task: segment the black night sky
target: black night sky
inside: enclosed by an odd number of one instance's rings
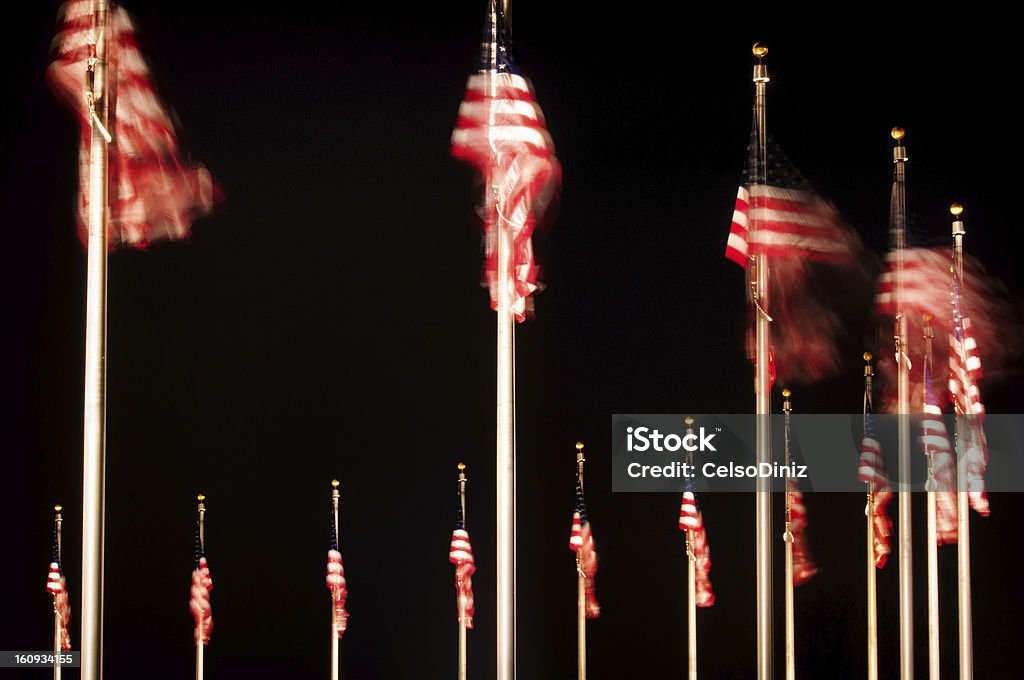
[[[481,261],[473,169],[449,157],[449,139],[468,74],[475,69],[486,2],[372,4],[128,2],[161,90],[181,119],[183,144],[220,180],[227,201],[197,224],[190,242],[110,255],[105,670],[107,678],[185,678],[193,672],[192,623],[188,610],[195,494],[205,492],[215,628],[207,656],[207,678],[323,678],[328,675],[329,597],[324,584],[330,478],[342,480],[341,546],[349,588],[350,627],[342,642],[342,678],[453,678],[457,616],[448,546],[455,517],[455,464],[468,463],[468,521],[476,556],[476,629],[470,633],[470,677],[494,675],[494,318],[479,282]],[[1021,298],[1018,169],[1021,153],[1019,107],[1010,105],[1019,43],[1009,26],[966,5],[935,30],[910,14],[776,15],[764,7],[614,6],[512,0],[513,45],[522,72],[531,79],[564,168],[559,217],[536,244],[548,288],[537,298],[537,319],[517,327],[518,570],[518,665],[520,678],[569,678],[575,673],[575,566],[567,542],[574,497],[574,441],[587,442],[587,503],[600,557],[597,590],[604,614],[589,626],[590,678],[675,678],[686,672],[686,568],[677,494],[612,494],[610,420],[612,413],[741,413],[753,410],[752,375],[743,346],[746,312],[742,273],[722,255],[750,131],[752,42],[769,44],[768,130],[790,159],[878,254],[887,248],[892,125],[907,128],[909,207],[915,244],[947,244],[951,201],[966,205],[967,249]],[[64,556],[77,650],[79,634],[82,406],[85,258],[74,227],[78,125],[46,87],[43,76],[58,6],[44,1],[25,7],[4,50],[7,124],[4,147],[6,403],[0,508],[5,591],[0,650],[44,650],[53,642],[46,584],[53,503],[65,505]],[[809,543],[822,571],[797,593],[798,675],[809,678],[865,677],[863,494],[810,494]],[[746,678],[755,675],[753,495],[708,494],[701,498],[713,559],[714,607],[698,612],[702,677]],[[1017,494],[994,494],[991,518],[972,517],[976,678],[1016,677],[1024,588],[1019,528],[1024,502]],[[793,393],[798,412],[857,412],[861,402],[861,352],[877,346],[868,288],[844,296],[846,366],[839,376]],[[894,559],[879,575],[881,677],[897,677],[897,571]],[[924,498],[915,498],[916,677],[927,674]],[[943,671],[956,673],[955,548],[941,550]],[[1022,412],[1020,355],[982,387],[989,412]],[[781,541],[776,552],[776,667],[783,664]]]

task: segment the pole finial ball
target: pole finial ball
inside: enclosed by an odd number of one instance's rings
[[[205,495],[201,493],[200,493],[198,494],[197,495],[197,500],[201,502],[205,500]]]
[[[931,321],[933,317],[930,313],[926,312],[922,314],[922,318],[926,323]]]
[[[585,443],[577,441],[579,442],[576,442],[575,447],[578,451],[580,451],[584,448],[584,444]]]
[[[340,481],[334,478],[331,482],[331,486],[336,489],[340,485]]]
[[[54,509],[57,512],[61,512],[62,510],[62,506],[60,505],[56,505],[55,504]]]
[[[792,394],[790,389],[785,387],[782,391],[783,398],[784,397],[788,399],[791,395]]]
[[[905,136],[905,132],[903,128],[899,127],[893,127],[890,133],[893,140],[897,141],[901,141]]]
[[[760,43],[754,43],[752,50],[753,55],[759,59],[760,59],[767,55],[769,49],[764,44]]]
[[[460,462],[459,464],[458,462],[457,468],[460,472],[461,471],[465,470],[466,466],[464,463]]]
[[[953,203],[949,209],[950,213],[955,217],[959,217],[963,213],[964,209],[962,205],[958,203]]]
[[[873,355],[869,352],[864,352],[863,354],[863,358],[865,362],[869,362],[873,359]]]

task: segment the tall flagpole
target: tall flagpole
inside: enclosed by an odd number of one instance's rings
[[[458,632],[458,680],[467,680],[468,675],[467,650],[467,633],[466,598],[463,590],[460,586],[457,591],[457,606],[459,627]],[[458,480],[461,514],[465,527],[466,519],[465,487],[467,479],[464,471],[466,466],[461,461],[458,465]]]
[[[927,456],[928,472],[926,487],[927,536],[928,620],[929,679],[936,680],[940,677],[940,639],[939,606],[938,545],[936,480],[934,474],[934,456],[930,446],[927,442],[925,452]],[[926,313],[922,315],[924,325],[925,363],[927,367],[925,374],[930,380],[933,351],[934,332],[931,322],[931,315]]]
[[[575,552],[577,572],[577,608],[578,642],[577,649],[578,665],[577,680],[586,680],[586,584],[587,578],[583,570],[581,559],[581,550]],[[583,449],[585,445],[581,442],[576,442],[576,460],[578,481],[581,489],[583,488],[583,472],[585,460]]]
[[[769,479],[758,477],[756,484],[756,586],[757,674],[758,680],[770,680],[772,676],[772,578],[772,541],[771,536],[772,518]],[[762,252],[754,256],[754,271],[752,275],[752,296],[756,309],[756,360],[755,383],[757,424],[756,463],[771,463],[770,390],[770,331],[768,275],[767,256]],[[754,66],[753,79],[755,86],[755,114],[757,133],[758,157],[756,178],[750,178],[760,184],[766,183],[765,171],[767,160],[766,131],[766,86],[769,81],[766,66],[761,62],[768,52],[767,47],[756,43],[752,50],[759,62]],[[751,219],[751,229],[756,230],[759,226],[756,219]]]
[[[786,511],[784,539],[785,547],[785,624],[786,628],[785,639],[785,652],[786,680],[795,680],[795,632],[793,548],[794,538],[791,527],[791,509],[792,495],[787,483],[787,489],[785,497],[785,507]],[[790,399],[791,391],[787,388],[782,391],[784,399],[783,410],[785,423],[784,427],[785,467],[790,467],[790,420],[792,409]]]
[[[958,488],[957,496],[958,534],[957,558],[958,566],[959,653],[959,667],[961,680],[970,680],[973,676],[973,651],[969,508],[969,495],[967,489],[967,457],[957,450],[957,466]],[[963,274],[963,241],[965,230],[960,216],[964,210],[961,205],[954,203],[949,209],[954,218],[952,226],[954,270],[962,291],[965,284]],[[954,444],[959,449],[962,430],[961,412],[958,407],[954,419]],[[961,342],[960,352],[966,351]]]
[[[896,312],[894,334],[894,342],[898,373],[897,385],[898,403],[898,488],[899,509],[898,513],[899,541],[898,546],[899,584],[900,680],[913,680],[913,585],[912,562],[912,524],[910,483],[911,479],[911,437],[910,428],[909,359],[907,351],[907,321],[903,310],[904,264],[906,240],[905,167],[908,157],[903,143],[904,131],[897,127],[892,129],[891,136],[895,143],[893,156],[894,166],[894,179],[891,202],[891,217],[897,257]]]
[[[878,680],[877,619],[876,563],[874,525],[874,495],[868,483],[866,505],[865,510],[867,530],[867,616],[868,680]],[[867,414],[871,402],[873,370],[871,365],[872,355],[868,351],[862,355],[865,362],[864,372],[865,382],[863,411],[865,415],[863,430],[867,432]]]
[[[338,619],[335,607],[334,594],[331,590],[331,637],[332,641],[331,654],[331,680],[338,680],[340,665],[340,640],[338,634]],[[339,502],[340,498],[339,485],[339,480],[335,479],[331,481],[332,491],[332,509],[334,522],[335,544],[340,546],[339,513]]]
[[[497,153],[492,136],[490,141],[493,159],[485,179],[487,218],[496,220],[497,297],[496,322],[496,537],[497,550],[496,571],[496,594],[497,680],[515,680],[515,478],[514,420],[515,408],[514,385],[514,320],[511,305],[512,283],[512,235],[508,224],[500,212],[499,188],[495,171]],[[496,100],[499,32],[497,9],[492,0],[490,35],[490,60],[487,83],[489,102]],[[492,105],[489,112],[488,135],[493,135],[496,113]]]
[[[696,555],[691,540],[691,530],[685,532],[685,547],[688,563],[688,579],[687,583],[688,597],[688,680],[697,680],[697,637],[696,614]],[[686,427],[687,436],[694,434],[692,426],[695,421],[693,417],[687,416],[684,420]],[[687,462],[692,472],[693,458],[692,452],[687,452]]]
[[[107,55],[107,0],[92,0],[93,36],[95,43],[95,58],[90,58],[85,83],[86,104],[90,111],[90,131],[87,280],[84,396],[83,481],[81,679],[99,680],[102,676],[103,573],[105,456],[105,419],[107,235],[108,138]]]
[[[204,626],[206,615],[205,611],[200,614],[198,621],[198,633],[196,647],[196,680],[203,680],[204,674],[204,634],[205,636]],[[205,494],[197,494],[198,505],[197,507],[200,547],[202,554],[205,554]]]
[[[61,614],[57,606],[54,606],[54,657],[53,674],[54,680],[61,680],[61,666],[60,659],[63,651],[62,638],[62,630],[64,625]],[[57,546],[58,563],[61,563],[61,554],[62,548],[61,544],[62,506],[57,504],[54,508],[55,512],[55,531]]]

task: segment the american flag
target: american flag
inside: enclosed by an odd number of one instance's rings
[[[600,607],[597,601],[594,583],[594,579],[598,566],[598,559],[595,544],[587,514],[583,490],[580,480],[577,476],[576,491],[576,504],[573,516],[569,544],[569,549],[577,553],[578,568],[586,579],[585,595],[586,599],[586,618],[597,618],[600,613]]]
[[[702,514],[697,507],[694,490],[694,483],[692,477],[688,477],[682,499],[679,520],[679,529],[688,533],[689,549],[695,562],[695,582],[696,599],[695,606],[700,607],[709,607],[714,604],[715,598],[709,577],[709,573],[711,565],[710,554],[706,531],[703,522]]]
[[[329,547],[327,558],[326,575],[326,584],[332,595],[333,601],[333,618],[335,634],[340,640],[347,628],[348,613],[345,608],[348,593],[341,554],[339,550],[337,528],[332,510],[330,517],[330,524]]]
[[[212,611],[210,600],[210,592],[213,588],[213,584],[200,535],[199,521],[195,524],[194,539],[194,566],[190,596],[190,609],[195,621],[194,638],[196,644],[208,645],[213,626]],[[202,633],[200,640],[200,629]]]
[[[460,503],[458,508],[456,526],[453,532],[450,546],[449,561],[455,565],[455,584],[462,611],[460,615],[465,617],[467,628],[472,629],[475,606],[472,585],[472,576],[476,571],[475,562],[468,532],[465,527],[464,514]]]
[[[902,306],[905,313],[915,316],[929,313],[941,328],[946,328],[942,322],[946,317],[949,303],[948,284],[951,261],[948,251],[928,248],[903,248],[903,293]],[[879,313],[893,316],[897,311],[896,299],[898,272],[898,252],[891,251],[886,255],[884,269],[880,276],[875,296],[875,305]]]
[[[969,494],[970,507],[983,516],[988,516],[990,511],[984,479],[988,459],[986,439],[982,423],[985,412],[977,382],[981,375],[981,362],[976,342],[973,336],[971,323],[961,297],[961,283],[954,273],[952,280],[953,329],[949,336],[949,362],[950,368],[949,393],[957,413],[966,415],[963,431],[960,437],[961,455],[965,458],[966,478],[963,482]]]
[[[859,467],[859,479],[866,484],[872,500],[874,531],[874,555],[876,567],[881,568],[886,564],[888,555],[891,551],[891,533],[892,523],[887,514],[887,506],[893,497],[888,482],[885,463],[880,444],[876,437],[870,394],[865,390],[864,407],[864,432]]]
[[[109,144],[108,233],[110,247],[125,246],[144,247],[150,241],[187,238],[193,220],[209,213],[219,191],[205,167],[191,162],[180,148],[171,115],[158,97],[146,62],[139,50],[131,20],[123,9],[111,3],[107,18],[107,72],[109,111],[108,128],[112,138]],[[96,28],[90,0],[70,0],[62,8],[58,18],[58,32],[51,45],[51,61],[47,70],[47,80],[53,90],[64,98],[81,121],[79,208],[79,231],[83,241],[87,239],[88,216],[88,173],[92,110],[87,98],[86,77],[96,53]]]
[[[794,585],[799,586],[811,579],[818,571],[808,548],[805,532],[807,525],[807,512],[802,493],[799,489],[795,479],[789,478],[787,482],[790,506],[790,530],[793,542]]]
[[[458,120],[451,139],[452,155],[473,164],[490,185],[484,187],[484,215],[485,282],[489,288],[492,308],[498,308],[498,275],[497,246],[500,233],[509,232],[512,248],[511,308],[518,321],[523,321],[532,309],[529,298],[538,288],[538,269],[533,255],[532,235],[537,224],[542,222],[560,186],[561,170],[542,114],[528,81],[519,75],[507,46],[506,24],[499,3],[492,1],[483,45],[480,71],[469,78],[465,98],[460,107]]]
[[[72,647],[68,626],[70,621],[70,607],[65,578],[62,569],[60,550],[60,544],[57,531],[57,526],[55,521],[52,544],[51,559],[47,581],[47,591],[52,595],[54,612],[58,615],[60,628],[60,646],[63,651],[70,651]]]
[[[924,368],[924,396],[922,426],[922,446],[931,463],[936,504],[937,541],[939,545],[956,543],[958,534],[957,524],[956,479],[954,459],[946,426],[933,389],[930,357],[926,357]]]

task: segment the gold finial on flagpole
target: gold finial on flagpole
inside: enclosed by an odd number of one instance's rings
[[[902,128],[897,126],[892,128],[890,132],[891,138],[899,143],[905,136],[905,130]]]
[[[768,47],[760,42],[755,42],[752,47],[752,54],[760,60],[764,58],[768,53]]]

